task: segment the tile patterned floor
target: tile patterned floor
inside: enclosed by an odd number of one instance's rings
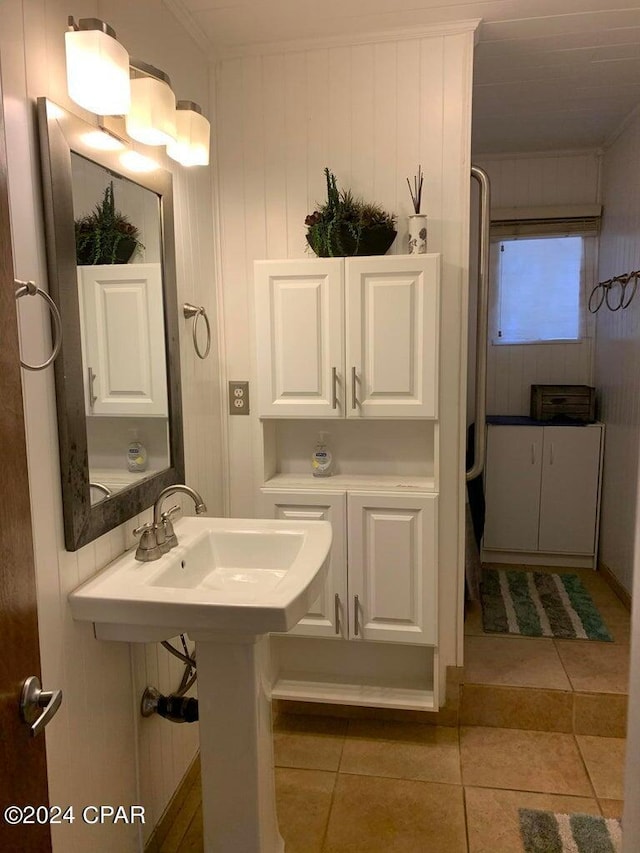
[[[586,573],[585,581],[616,640],[614,644],[483,635],[478,613],[473,609],[467,622],[466,662],[459,727],[425,725],[417,722],[280,714],[274,726],[277,803],[280,827],[288,853],[458,853],[522,853],[517,812],[520,807],[621,816],[628,656],[629,614],[598,575]],[[160,849],[160,853],[202,853],[202,817],[199,784],[196,780]],[[465,722],[465,705],[474,709],[472,726]]]

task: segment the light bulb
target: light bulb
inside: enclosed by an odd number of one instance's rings
[[[209,165],[209,157],[210,123],[202,114],[200,107],[195,103],[188,101],[178,101],[176,111],[176,123],[177,139],[167,145],[167,154],[182,165],[186,166]]]
[[[67,74],[67,85],[69,97],[80,106],[98,115],[122,115],[128,112],[130,104],[129,62],[128,51],[115,39],[115,33],[111,27],[98,19],[80,19],[79,24],[80,29],[65,32],[65,43]],[[71,26],[74,18],[69,18]]]

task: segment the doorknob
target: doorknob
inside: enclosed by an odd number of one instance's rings
[[[30,676],[23,683],[20,701],[20,713],[23,721],[29,725],[31,734],[34,737],[41,733],[60,707],[62,700],[62,690],[48,691],[42,690],[40,681],[37,676]]]

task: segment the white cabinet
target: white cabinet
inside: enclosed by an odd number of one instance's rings
[[[325,491],[321,493],[300,490],[291,492],[263,489],[266,514],[278,518],[316,518],[330,520],[334,529],[328,577],[323,592],[304,619],[290,633],[311,636],[339,637],[356,641],[372,640],[417,645],[437,645],[437,594],[436,571],[437,536],[437,496]]]
[[[255,303],[258,379],[258,414],[262,417],[338,417],[435,418],[437,414],[440,256],[432,255],[274,261],[255,262]]]
[[[122,264],[111,265],[79,266],[78,273],[86,395],[86,414],[93,415],[164,417],[168,416],[165,343],[161,268],[159,264]]]
[[[345,621],[342,610],[347,600],[347,576],[346,493],[338,491],[326,491],[320,495],[304,490],[285,492],[263,489],[264,514],[268,517],[283,519],[326,520],[331,522],[333,535],[326,581],[322,592],[307,615],[288,633],[319,637],[343,636]]]
[[[436,586],[437,496],[372,495],[349,493],[348,498],[348,560],[349,594],[353,605],[354,623],[350,625],[350,636],[364,639],[435,646],[437,642],[437,590]]]
[[[257,453],[261,511],[265,517],[328,519],[333,527],[333,540],[324,590],[293,631],[271,637],[272,691],[273,698],[437,711],[444,668],[439,661],[438,608],[439,535],[437,518],[441,424],[438,411],[441,336],[440,323],[440,255],[266,261],[255,262],[255,408],[259,419],[260,446]],[[311,476],[310,458],[319,430],[327,431],[334,460],[334,475],[324,479]]]
[[[600,470],[602,428],[590,428],[544,427],[543,457],[540,501],[539,550],[547,552],[561,552],[593,554],[595,550]]]
[[[527,426],[489,425],[487,429],[486,496],[486,515],[483,545],[483,559],[512,562],[511,553],[527,552],[530,562],[540,563],[553,561],[560,565],[590,566],[595,565],[603,430],[601,424],[585,426]]]
[[[486,482],[485,487],[486,515],[483,541],[485,548],[533,551],[538,550],[538,537],[543,428],[519,426],[488,426],[487,431]]]

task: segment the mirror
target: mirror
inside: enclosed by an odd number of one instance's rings
[[[184,471],[171,173],[159,168],[143,172],[126,160],[133,152],[121,144],[114,150],[104,150],[104,145],[117,145],[113,138],[45,99],[38,99],[38,106],[50,293],[61,311],[64,341],[55,368],[61,474],[66,549],[74,551],[153,504],[158,492],[167,485],[184,480]]]

